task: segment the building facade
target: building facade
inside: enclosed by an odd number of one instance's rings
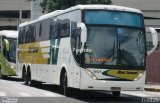
[[[43,12],[42,6],[41,8],[40,3],[44,0],[33,0],[35,1],[32,0],[31,3],[31,12],[32,16],[31,14],[31,20],[34,20],[43,15],[42,10]]]
[[[18,25],[23,22],[28,21],[30,18],[31,6],[31,2],[26,0],[0,0],[0,30],[17,30]]]

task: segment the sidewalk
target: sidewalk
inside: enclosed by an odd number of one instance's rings
[[[156,92],[160,92],[160,85],[158,84],[146,84],[144,88],[144,90],[149,91]]]

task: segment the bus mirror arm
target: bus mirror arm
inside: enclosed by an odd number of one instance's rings
[[[81,54],[83,52],[85,43],[87,39],[87,29],[84,23],[78,23],[77,26],[78,27],[82,28],[81,29],[81,35],[80,33],[81,37],[81,52],[82,50]]]
[[[151,32],[152,38],[152,43],[154,47],[150,50],[147,52],[147,54],[148,56],[152,54],[156,49],[158,45],[158,34],[154,28],[148,27],[149,31]]]

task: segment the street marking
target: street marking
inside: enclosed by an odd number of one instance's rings
[[[0,97],[5,96],[6,96],[6,93],[4,92],[0,92]]]
[[[148,95],[142,92],[138,92],[128,91],[123,91],[122,93],[127,95],[131,95],[141,97],[149,97],[151,95]]]
[[[64,96],[56,93],[52,93],[48,92],[49,93],[45,93],[43,94],[47,97],[64,97]]]
[[[23,92],[21,92],[20,94],[19,92],[20,96],[27,97],[31,97],[31,95],[27,93]]]

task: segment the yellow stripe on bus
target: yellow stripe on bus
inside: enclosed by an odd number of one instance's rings
[[[33,43],[23,44],[19,45],[19,55],[18,53],[19,57],[19,62],[22,63],[26,63],[41,64],[47,64],[49,63],[48,59],[49,61],[49,58],[44,58],[44,55],[47,54],[49,55],[49,52],[51,51],[45,52],[43,54],[42,49],[46,48],[50,48],[48,46],[46,47],[40,47],[40,42],[37,42]]]
[[[141,76],[144,71],[142,70],[116,70],[110,69],[112,70],[108,70],[104,72],[103,71],[103,75],[106,75],[115,77],[128,80],[136,80],[137,78],[137,77]]]

